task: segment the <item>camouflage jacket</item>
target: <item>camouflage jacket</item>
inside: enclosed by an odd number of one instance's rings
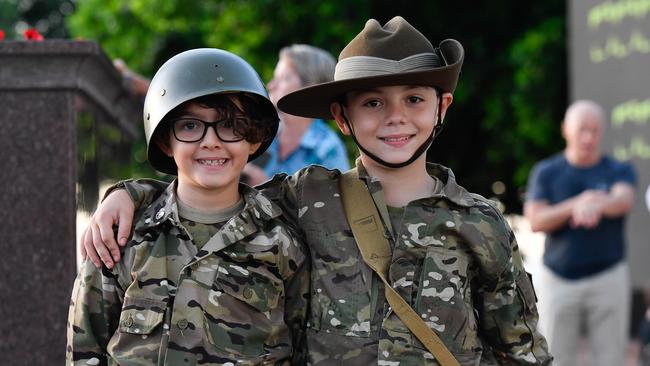
[[[392,243],[393,257],[388,279],[398,291],[436,332],[462,365],[548,365],[552,362],[545,339],[537,330],[537,313],[534,290],[523,266],[514,235],[500,213],[486,199],[468,192],[458,185],[451,171],[439,165],[429,164],[426,169],[444,185],[434,196],[413,201],[407,205],[398,227],[392,227],[399,234]],[[287,218],[299,231],[310,250],[312,266],[310,308],[307,333],[307,350],[308,364],[320,366],[337,365],[440,365],[435,359],[410,332],[390,308],[385,298],[382,282],[363,261],[346,219],[340,198],[339,172],[312,165],[291,176],[279,175],[260,187],[267,196],[282,207]],[[156,182],[149,185],[131,185],[131,195],[135,201],[144,201],[158,190]],[[359,175],[368,185],[373,197],[382,190],[380,183],[370,178],[363,167],[358,163]]]
[[[119,263],[111,270],[98,270],[87,260],[75,282],[69,316],[67,358],[67,365],[191,365],[202,364],[225,365],[289,365],[293,354],[292,345],[302,339],[309,284],[308,258],[304,247],[280,220],[280,209],[254,189],[241,184],[240,189],[245,205],[243,211],[232,218],[199,250],[179,220],[174,190],[171,184],[161,196],[150,205],[137,213],[132,236]]]

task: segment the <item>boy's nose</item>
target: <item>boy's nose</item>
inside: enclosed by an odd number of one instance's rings
[[[213,125],[208,127],[204,137],[202,138],[200,146],[202,147],[209,148],[213,148],[219,146],[221,146],[222,142],[216,133],[216,126]]]
[[[386,105],[387,114],[386,123],[389,124],[399,123],[401,124],[406,122],[405,110],[402,106],[398,104],[399,105]]]

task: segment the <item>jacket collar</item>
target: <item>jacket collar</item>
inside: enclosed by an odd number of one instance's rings
[[[429,175],[436,178],[443,183],[443,188],[431,197],[443,198],[463,207],[471,207],[475,205],[475,200],[467,190],[457,184],[452,170],[442,165],[434,163],[427,163],[426,168]],[[370,184],[372,178],[368,173],[361,161],[361,159],[356,159],[356,167],[360,178],[366,181],[366,184]]]
[[[228,220],[215,236],[209,240],[197,256],[202,257],[208,254],[222,249],[256,232],[267,222],[281,215],[281,209],[257,190],[245,184],[239,183],[239,191],[245,204],[242,211]],[[168,223],[177,227],[183,227],[179,220],[176,191],[177,182],[175,179],[151,205],[146,208],[134,228],[135,231],[147,230]]]

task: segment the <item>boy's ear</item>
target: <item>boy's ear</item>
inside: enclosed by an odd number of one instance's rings
[[[255,153],[259,148],[261,146],[261,142],[257,142],[259,143],[251,143],[249,147],[249,155],[251,155]]]
[[[338,127],[344,135],[351,135],[349,128],[342,115],[342,106],[340,102],[332,102],[330,106],[330,111],[333,116]]]
[[[169,142],[162,141],[159,139],[155,139],[154,141],[162,152],[169,157],[173,158],[173,152],[172,150]]]
[[[441,99],[442,97],[441,106],[441,117],[443,121],[447,110],[452,103],[453,101],[453,96],[450,92],[446,92],[442,94]]]

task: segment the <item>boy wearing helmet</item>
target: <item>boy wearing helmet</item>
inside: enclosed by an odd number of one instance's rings
[[[306,330],[308,363],[318,365],[548,365],[552,361],[545,340],[536,329],[537,313],[533,288],[524,270],[514,235],[502,216],[487,200],[460,187],[450,169],[426,162],[426,151],[441,128],[445,114],[452,101],[464,54],[462,46],[456,40],[445,40],[436,48],[418,31],[399,16],[382,26],[372,19],[339,55],[334,81],[300,89],[279,100],[278,107],[287,113],[314,118],[334,118],[342,132],[353,137],[360,151],[360,158],[352,173],[381,215],[377,221],[361,220],[380,226],[389,242],[387,267],[381,274],[368,264],[382,256],[366,258],[343,201],[351,199],[342,189],[346,174],[316,166],[305,168],[292,176],[280,175],[260,187],[266,195],[281,206],[310,249],[312,270],[310,308]],[[388,301],[390,297],[382,276],[429,329],[434,331],[452,357],[431,350]],[[106,231],[113,223],[113,216],[128,220],[129,212],[116,206],[126,204],[124,190],[120,190],[94,219]],[[137,191],[140,203],[155,195],[156,185],[128,184]],[[116,246],[112,235],[103,235],[102,240],[112,248]],[[87,249],[92,252],[95,248],[86,240]],[[94,243],[103,251],[105,245]]]
[[[165,63],[155,75],[145,101],[144,119],[149,161],[158,170],[178,177],[157,199],[137,212],[131,238],[124,250],[123,260],[113,268],[98,270],[88,260],[84,264],[74,286],[68,324],[67,365],[180,365],[211,364],[232,365],[289,364],[304,321],[308,282],[304,247],[279,220],[280,209],[254,189],[239,183],[239,176],[246,162],[264,152],[277,129],[278,117],[256,72],[242,59],[225,51],[214,49],[195,49],[178,54]]]

